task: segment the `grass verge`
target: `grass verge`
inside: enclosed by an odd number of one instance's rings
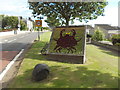
[[[40,55],[40,51],[45,44],[45,43],[49,41],[49,38],[51,34],[51,32],[47,32],[41,35],[41,40],[40,42],[36,42],[32,47],[27,53],[21,65],[19,72],[16,77],[13,81],[8,87],[11,88],[118,88],[118,58],[117,53],[110,51],[106,49],[102,48],[89,44],[87,46],[87,62],[84,64],[75,64],[65,63],[53,61],[49,61],[44,58],[44,56]],[[32,75],[32,71],[35,65],[40,63],[44,63],[47,64],[50,68],[50,73],[49,77],[45,80],[39,82],[35,82],[31,80]]]

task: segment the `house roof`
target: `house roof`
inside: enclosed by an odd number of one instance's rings
[[[116,26],[113,27],[116,28],[118,30],[120,30],[120,27]]]
[[[108,24],[96,24],[94,25],[102,28],[106,30],[120,30],[120,27],[116,26],[111,26]]]
[[[91,29],[95,29],[90,25],[87,25],[86,24],[87,28]]]

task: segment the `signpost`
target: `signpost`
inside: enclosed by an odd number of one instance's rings
[[[39,31],[39,27],[43,28],[42,27],[42,20],[35,20],[36,26],[37,28],[38,26],[38,40],[40,40]]]
[[[36,27],[42,27],[42,20],[35,20],[36,24]]]

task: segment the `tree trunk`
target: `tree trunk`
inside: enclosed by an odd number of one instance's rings
[[[66,19],[66,26],[69,26],[69,19]]]

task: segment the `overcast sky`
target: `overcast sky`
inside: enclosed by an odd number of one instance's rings
[[[0,0],[0,14],[10,15],[17,16],[23,16],[25,18],[30,17],[32,16],[31,12],[33,11],[29,10],[29,6],[28,2],[27,4],[28,0]],[[113,26],[118,26],[118,1],[120,0],[107,0],[108,2],[108,4],[105,8],[105,13],[104,11],[105,16],[99,16],[96,20],[92,20],[87,23],[80,23],[79,21],[75,21],[74,25],[88,24],[92,25],[97,24],[111,24]],[[47,26],[48,25],[44,22],[43,21],[43,26]],[[45,17],[44,19],[46,19]]]

